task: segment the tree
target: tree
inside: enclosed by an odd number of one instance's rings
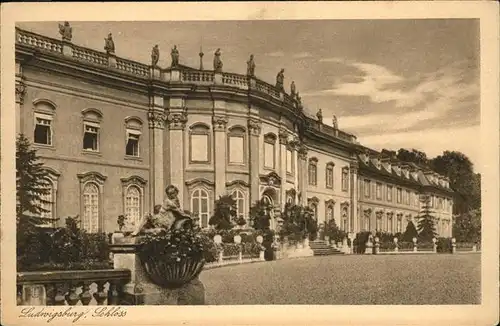
[[[409,149],[400,148],[397,153],[396,158],[404,162],[412,162],[418,165],[423,166],[428,166],[429,162],[426,153],[419,151],[415,149],[407,150]]]
[[[280,233],[284,236],[294,236],[296,240],[303,239],[308,235],[317,233],[317,222],[314,218],[314,212],[310,207],[287,203],[285,206],[285,208],[281,215],[283,221],[283,225]]]
[[[405,232],[403,233],[402,238],[401,240],[404,242],[412,242],[412,239],[418,237],[418,232],[413,222],[411,221],[409,221],[406,228]]]
[[[430,205],[430,198],[428,195],[424,195],[421,199],[422,204],[423,204],[422,208],[418,217],[418,229],[419,235],[418,235],[421,240],[430,242],[434,238],[438,235],[435,229],[435,219],[431,210]]]
[[[224,195],[219,197],[219,199],[215,201],[215,207],[214,212],[212,216],[209,221],[209,225],[214,226],[218,230],[228,230],[233,228],[236,223],[237,213],[237,205],[235,199],[230,195]]]
[[[324,234],[325,236],[329,236],[331,240],[335,241],[335,243],[338,242],[343,241],[343,239],[347,237],[347,233],[339,229],[335,221],[335,219],[330,219],[325,225],[324,230]]]
[[[457,215],[455,218],[453,225],[453,235],[458,242],[475,242],[480,241],[481,237],[481,209],[475,209],[463,214]]]
[[[16,213],[18,220],[25,216],[32,224],[43,224],[53,219],[43,218],[40,215],[49,211],[44,209],[43,205],[52,203],[44,198],[51,192],[48,173],[44,168],[44,164],[40,162],[35,150],[31,149],[31,145],[28,139],[23,134],[19,134],[16,143],[16,196],[17,202],[16,209]]]
[[[252,206],[249,213],[251,222],[252,222],[252,227],[256,230],[268,230],[270,227],[270,218],[269,213],[271,209],[273,209],[271,205],[267,204],[264,200],[257,200]]]

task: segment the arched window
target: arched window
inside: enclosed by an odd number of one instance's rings
[[[342,209],[342,227],[344,232],[348,232],[348,210],[347,206],[343,206]]]
[[[387,226],[386,230],[387,229],[389,233],[393,233],[394,232],[393,225],[393,213],[387,213]]]
[[[191,201],[191,211],[199,220],[200,227],[204,228],[208,227],[209,213],[209,199],[208,192],[203,189],[196,189],[192,192]]]
[[[335,203],[331,202],[326,205],[326,223],[334,219],[334,204]]]
[[[313,157],[314,158],[309,159],[308,170],[308,181],[309,185],[317,186],[317,164],[318,160],[317,159]]]
[[[141,218],[142,213],[141,206],[142,198],[140,189],[136,186],[129,186],[127,189],[125,199],[125,216],[129,219],[136,225],[137,225]]]
[[[364,231],[370,231],[370,224],[371,210],[365,210],[364,213],[364,219],[363,223]]]
[[[206,125],[201,123],[197,123],[190,127],[190,158],[189,156],[190,163],[210,163],[210,128]]]
[[[99,200],[100,202],[99,193],[99,189],[98,185],[92,182],[89,182],[84,185],[83,192],[83,211],[82,228],[90,233],[95,233],[99,231],[99,218],[100,220],[99,211]]]
[[[377,212],[376,217],[376,225],[375,227],[376,231],[382,231],[382,212]]]
[[[140,140],[142,132],[141,133],[143,123],[141,119],[137,117],[128,117],[125,119],[126,131],[126,139],[125,152],[126,156],[133,157],[140,157]]]
[[[276,152],[275,154],[276,135],[272,134],[273,133],[269,133],[264,136],[264,167],[267,168],[271,169],[275,169],[275,158]]]
[[[317,219],[318,219],[318,208],[319,200],[317,197],[313,197],[308,199],[308,206],[313,210],[314,218]]]
[[[99,152],[100,148],[100,133],[101,125],[100,125],[103,115],[99,110],[95,109],[85,109],[82,111],[83,119],[83,150],[93,152]]]
[[[397,217],[397,225],[396,232],[400,233],[403,232],[402,227],[402,214],[398,214]]]
[[[49,100],[42,99],[38,99],[33,101],[34,109],[34,134],[33,143],[40,145],[53,146],[54,136],[54,127],[53,123],[56,107],[54,103]]]
[[[237,208],[237,217],[240,218],[245,218],[245,197],[242,191],[238,190],[236,190],[232,192],[232,196],[236,202]]]

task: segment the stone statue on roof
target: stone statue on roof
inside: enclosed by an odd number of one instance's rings
[[[290,86],[290,94],[292,98],[294,98],[296,94],[296,86],[293,80]]]
[[[318,119],[318,122],[320,123],[324,122],[323,121],[322,109],[319,109],[316,115]]]
[[[109,33],[107,38],[105,38],[105,43],[104,50],[109,54],[114,54],[115,52],[115,47],[114,42],[112,37],[112,33]]]
[[[255,68],[256,66],[254,60],[254,55],[252,54],[251,53],[250,58],[247,62],[247,76],[254,77],[255,75]]]
[[[179,64],[179,52],[175,44],[174,47],[171,51],[171,57],[172,61],[171,63],[171,67],[177,67]]]
[[[222,72],[223,62],[222,64],[221,56],[221,52],[219,47],[215,52],[214,55],[214,59],[213,64],[215,73],[216,72]]]
[[[71,42],[72,36],[72,29],[69,23],[70,22],[65,21],[64,24],[64,25],[59,24],[59,32],[62,37],[62,40],[65,41]]]
[[[284,92],[284,69],[281,69],[279,73],[277,74],[276,79],[276,88],[280,91]]]
[[[159,60],[160,52],[159,54],[159,49],[158,45],[155,45],[152,50],[151,56],[152,62],[152,66],[155,67],[157,66]]]
[[[334,114],[332,120],[332,125],[334,129],[338,129],[338,121],[336,116]]]

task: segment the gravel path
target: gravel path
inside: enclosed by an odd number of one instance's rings
[[[286,260],[255,263],[225,267],[204,271],[200,277],[206,288],[206,304],[217,305],[260,304],[342,304],[346,305],[365,304],[411,304],[415,305],[434,304],[479,304],[481,299],[480,278],[480,254],[463,254],[455,255],[440,254],[436,255],[419,255],[369,256],[355,255],[299,258]]]

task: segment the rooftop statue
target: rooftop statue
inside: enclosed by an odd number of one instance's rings
[[[132,235],[136,236],[142,233],[159,233],[163,231],[167,231],[173,229],[183,228],[188,225],[192,226],[192,218],[180,208],[180,203],[178,197],[179,190],[174,185],[168,185],[165,191],[165,197],[162,205],[156,205],[155,208],[154,214],[143,218]]]
[[[332,124],[334,129],[338,129],[338,121],[336,116],[334,115],[333,114]]]
[[[276,88],[278,88],[278,90],[284,92],[284,69],[281,69],[279,73],[277,74],[276,79]]]
[[[179,64],[179,52],[175,44],[174,47],[171,51],[171,57],[172,61],[171,63],[171,67],[177,67]]]
[[[70,26],[69,22],[65,21],[64,24],[64,25],[59,24],[59,32],[62,37],[62,40],[70,42],[72,38],[72,29]]]
[[[104,50],[109,54],[114,54],[115,52],[115,47],[114,42],[112,38],[112,33],[109,33],[107,38],[105,38],[105,43]]]
[[[152,62],[152,66],[155,67],[157,66],[159,60],[160,52],[159,54],[159,49],[158,45],[155,45],[152,50],[151,56]]]
[[[290,86],[290,94],[292,98],[294,98],[296,94],[296,86],[293,80]]]
[[[214,54],[214,59],[213,64],[215,73],[216,72],[222,72],[222,69],[223,65],[222,61],[220,57],[221,57],[221,52],[219,47]]]
[[[255,70],[256,64],[255,66],[254,57],[252,53],[250,56],[250,58],[247,62],[247,76],[254,77],[255,75]]]
[[[303,108],[300,95],[299,96],[299,92],[296,93],[297,105],[300,110]]]
[[[323,110],[319,109],[316,115],[318,119],[319,123],[322,123],[323,122],[323,118],[322,111]]]

